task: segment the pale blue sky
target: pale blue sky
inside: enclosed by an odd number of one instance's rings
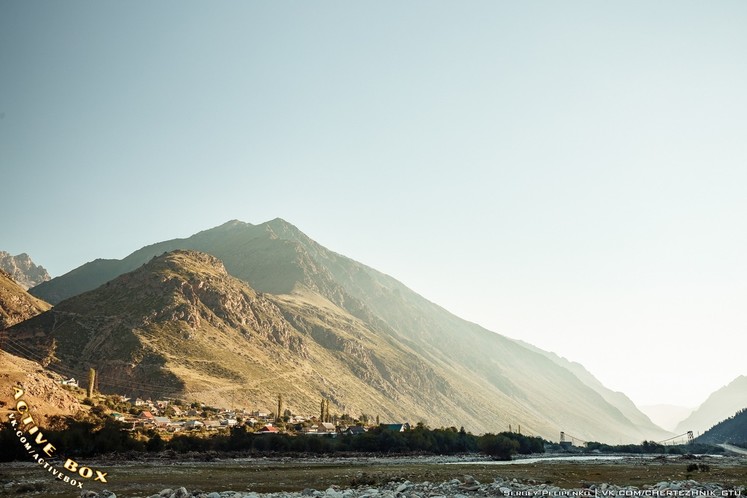
[[[235,218],[257,224],[281,216],[327,247],[384,271],[460,316],[583,363],[605,383],[644,404],[664,402],[692,405],[745,371],[747,256],[747,3],[738,1],[535,2],[226,2],[2,1],[0,5],[0,162],[3,216],[0,220],[0,250],[27,253],[57,276],[97,257],[120,258],[148,243],[191,234]],[[691,373],[676,364],[682,360],[697,366]]]

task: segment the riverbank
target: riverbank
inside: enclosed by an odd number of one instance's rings
[[[269,493],[268,497],[323,496],[342,498],[362,498],[366,496],[395,496],[398,487],[408,482],[406,495],[419,496],[463,494],[467,496],[496,496],[495,485],[517,491],[525,490],[549,495],[565,490],[639,489],[671,482],[681,487],[713,485],[728,490],[747,485],[747,459],[739,457],[656,457],[624,456],[618,460],[572,461],[550,458],[513,465],[497,465],[487,460],[476,461],[470,457],[391,457],[374,456],[363,458],[233,458],[208,461],[184,461],[165,458],[146,461],[94,462],[97,468],[108,473],[108,484],[87,483],[84,488],[100,493],[106,488],[121,498],[147,498],[168,489],[174,491],[184,487],[188,494],[239,497],[254,497]],[[0,496],[24,496],[33,494],[39,498],[64,498],[81,496],[51,478],[34,463],[5,464],[0,470]],[[479,489],[469,490],[470,478],[479,483]]]

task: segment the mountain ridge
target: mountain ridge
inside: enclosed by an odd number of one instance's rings
[[[339,309],[342,315],[348,314],[385,340],[412,351],[452,382],[468,391],[464,396],[472,400],[472,412],[481,414],[482,420],[477,426],[485,430],[505,430],[510,423],[550,438],[563,429],[585,439],[636,441],[657,437],[663,430],[641,429],[595,390],[582,382],[566,368],[550,361],[544,356],[500,335],[457,317],[409,289],[394,278],[321,246],[290,223],[278,218],[257,226],[234,220],[186,238],[160,242],[140,249],[121,260],[92,262],[32,289],[32,293],[53,299],[76,292],[81,287],[104,284],[111,275],[134,269],[156,255],[170,250],[185,249],[207,252],[222,260],[228,272],[287,308],[299,308],[302,294],[326,300]]]
[[[277,391],[282,393],[287,404],[306,413],[314,413],[320,396],[327,397],[340,412],[351,408],[391,418],[402,412],[413,418],[424,417],[439,404],[448,405],[450,397],[460,398],[453,388],[406,348],[391,348],[332,303],[318,303],[319,295],[305,293],[306,299],[291,299],[282,310],[275,305],[283,300],[261,295],[227,273],[217,258],[204,253],[176,250],[152,259],[139,269],[120,276],[94,290],[63,301],[46,314],[9,330],[15,341],[23,340],[36,351],[45,351],[48,366],[83,371],[86,366],[78,360],[85,358],[100,371],[99,382],[104,388],[137,390],[137,386],[160,385],[159,394],[181,397],[193,397],[209,391],[233,391],[229,397],[201,396],[202,401],[229,403],[258,401],[268,408]],[[325,308],[328,313],[302,314],[299,307],[309,303],[316,298],[315,309]],[[259,392],[255,385],[272,379],[272,386]],[[356,401],[356,391],[374,402]],[[324,326],[336,320],[347,321],[334,327]],[[316,364],[303,361],[313,355]],[[293,382],[282,382],[283,376],[291,378]],[[459,417],[470,421],[468,412]],[[375,347],[362,347],[371,341]],[[261,347],[251,347],[259,340]]]
[[[747,448],[747,407],[737,412],[733,416],[721,421],[710,428],[695,441],[705,444],[736,444]]]
[[[703,432],[740,410],[747,408],[747,376],[742,375],[714,392],[686,418],[677,425],[676,432],[684,432],[690,430],[697,432]]]

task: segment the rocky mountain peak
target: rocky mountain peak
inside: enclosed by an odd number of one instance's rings
[[[28,254],[24,253],[14,256],[4,251],[0,251],[0,268],[9,274],[14,281],[25,290],[35,286],[51,278],[49,274],[45,268],[34,263]]]

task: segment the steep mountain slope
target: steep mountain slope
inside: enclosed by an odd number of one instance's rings
[[[23,398],[27,403],[35,420],[43,426],[47,418],[57,415],[73,415],[82,408],[76,397],[60,385],[61,376],[45,369],[39,364],[0,350],[0,363],[2,367],[0,374],[0,417],[3,421],[7,421],[7,414],[14,409],[15,404],[13,398],[14,391],[12,386],[21,386],[25,391]]]
[[[566,368],[515,342],[457,317],[413,292],[393,278],[326,249],[283,220],[277,219],[257,226],[233,221],[187,238],[167,241],[142,248],[120,261],[99,259],[31,290],[33,294],[55,301],[105,282],[113,276],[138,267],[154,256],[175,249],[189,249],[207,252],[221,259],[229,273],[269,296],[284,312],[285,317],[300,331],[305,326],[294,321],[299,311],[322,301],[333,307],[338,314],[353,319],[380,340],[411,352],[439,378],[447,382],[434,390],[445,396],[445,405],[435,403],[422,417],[431,423],[452,419],[473,430],[505,430],[509,424],[555,440],[562,429],[580,438],[616,442],[655,439],[662,431],[639,427],[595,390],[580,380]],[[338,333],[338,326],[328,326],[328,330]],[[452,397],[453,391],[460,393],[459,401]]]
[[[0,330],[1,330],[28,319],[41,313],[52,307],[47,303],[29,294],[12,279],[10,275],[0,269]]]
[[[697,442],[708,444],[721,444],[726,443],[743,445],[747,443],[747,408],[741,410],[731,417],[717,424],[704,433],[704,434],[697,438]]]
[[[599,394],[610,404],[619,410],[625,417],[636,425],[641,431],[656,440],[662,440],[671,437],[673,433],[662,428],[654,422],[636,406],[634,402],[622,392],[613,391],[605,386],[582,365],[576,362],[572,362],[553,353],[544,351],[522,341],[516,341],[523,346],[544,356],[558,365],[570,370],[579,380]]]
[[[678,424],[675,432],[680,433],[690,430],[701,433],[740,410],[747,408],[747,376],[740,376],[729,384],[711,394],[690,416]]]
[[[442,418],[449,421],[466,420],[478,425],[478,417],[461,408],[471,401],[449,385],[449,381],[425,364],[416,354],[369,331],[363,323],[316,294],[299,294],[291,301],[275,297],[277,304],[249,288],[245,283],[228,275],[221,262],[212,256],[192,251],[175,251],[155,258],[134,272],[122,275],[97,289],[59,303],[53,310],[7,331],[14,344],[22,344],[26,351],[36,351],[50,368],[82,373],[89,367],[97,368],[101,390],[196,399],[224,405],[238,403],[271,408],[276,395],[281,392],[288,406],[303,413],[315,413],[321,396],[329,398],[338,411],[382,416],[386,421],[404,416],[415,419],[431,416],[438,407],[447,407],[449,413]]]
[[[50,279],[50,276],[45,268],[34,263],[28,254],[24,253],[14,256],[4,251],[0,251],[0,270],[7,272],[15,282],[25,290],[30,288]]]

